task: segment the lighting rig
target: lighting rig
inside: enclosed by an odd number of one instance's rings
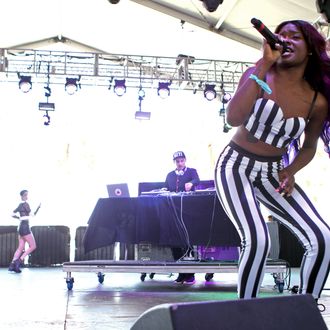
[[[145,96],[145,92],[143,88],[142,89],[141,72],[142,70],[140,66],[140,84],[138,92],[139,108],[139,109],[135,114],[135,119],[142,120],[150,120],[151,113],[142,111],[142,101],[143,101]]]
[[[48,98],[51,96],[50,79],[49,70],[49,66],[48,64],[48,68],[47,83],[45,87],[44,86],[45,92],[46,102],[39,102],[39,110],[41,111],[45,111],[45,114],[43,115],[44,121],[44,125],[46,126],[50,125],[50,121],[51,119],[49,113],[49,111],[55,111],[55,104],[53,103],[48,102]]]
[[[227,104],[231,99],[231,95],[225,91],[223,83],[221,83],[221,98],[220,98],[222,106],[221,107],[219,111],[219,116],[223,118],[223,131],[224,133],[228,133],[232,128],[226,121],[226,113],[225,104]],[[223,75],[222,78],[223,80]]]

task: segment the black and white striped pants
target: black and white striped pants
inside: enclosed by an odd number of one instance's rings
[[[240,298],[247,298],[256,297],[263,279],[265,263],[270,249],[270,239],[268,229],[259,206],[261,202],[277,220],[288,228],[296,236],[303,246],[305,251],[300,269],[300,293],[310,293],[317,299],[320,295],[326,281],[329,272],[330,250],[330,227],[320,216],[301,188],[296,183],[291,196],[283,196],[275,190],[279,187],[278,172],[282,167],[281,157],[263,157],[249,153],[231,141],[221,154],[218,160],[215,171],[215,179],[217,194],[224,209],[235,226],[240,236],[242,247],[239,263],[238,280],[238,294]]]

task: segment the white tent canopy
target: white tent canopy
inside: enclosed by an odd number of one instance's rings
[[[21,0],[10,0],[1,8],[4,14],[0,23],[1,31],[8,31],[0,36],[0,47],[5,48],[15,48],[19,47],[28,48],[32,46],[40,48],[54,47],[52,39],[57,36],[59,40],[64,37],[102,51],[114,54],[138,54],[158,56],[169,56],[174,57],[182,53],[194,56],[198,58],[209,58],[229,60],[250,61],[256,58],[258,50],[193,25],[188,23],[182,24],[180,20],[131,1],[123,0],[118,5],[112,5],[106,0],[72,0],[68,1],[62,0],[53,1],[49,0],[33,0],[28,2]],[[69,42],[67,45],[61,44],[56,45],[57,49],[62,47],[74,49],[77,44]]]

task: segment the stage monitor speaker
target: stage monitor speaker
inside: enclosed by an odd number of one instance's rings
[[[131,330],[205,330],[281,330],[285,329],[296,330],[327,330],[327,327],[323,319],[315,301],[311,295],[294,295],[290,296],[281,296],[241,300],[219,301],[200,302],[169,304],[164,304],[153,307],[142,314],[133,325]]]

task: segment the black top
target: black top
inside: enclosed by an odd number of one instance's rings
[[[195,190],[195,186],[199,184],[200,180],[197,172],[196,169],[186,167],[184,170],[180,171],[174,170],[168,173],[165,182],[165,187],[166,187],[168,191],[175,192],[184,192],[185,190],[185,183],[191,182],[193,184],[192,191]]]
[[[29,204],[26,202],[21,202],[17,208],[13,211],[14,213],[19,212],[19,213],[21,217],[24,216],[29,216],[31,211]]]

